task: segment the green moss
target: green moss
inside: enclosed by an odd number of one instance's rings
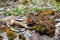
[[[9,40],[14,39],[16,37],[16,33],[14,32],[10,29],[6,29],[6,35],[7,35]]]
[[[50,16],[48,15],[52,16],[50,15],[54,16],[55,15],[54,11],[50,10],[45,10],[47,11],[41,11],[43,12],[36,14],[38,15],[34,17],[37,17],[33,20],[37,20],[34,22],[37,23],[33,26],[27,28],[30,30],[34,30],[39,33],[42,34],[50,35],[55,33],[55,24],[54,20],[48,19],[44,19],[45,16]]]

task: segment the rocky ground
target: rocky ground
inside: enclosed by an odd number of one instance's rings
[[[20,16],[15,16],[12,18],[12,16],[7,16],[7,17],[3,15],[3,11],[12,9],[13,8],[16,7],[17,5],[11,5],[6,7],[5,9],[4,7],[0,7],[0,19],[3,19],[3,20],[5,19],[9,21],[5,21],[5,22],[8,22],[5,24],[9,23],[6,27],[5,25],[1,25],[2,27],[0,28],[0,40],[8,40],[9,39],[9,40],[60,40],[60,19],[59,18],[60,18],[60,16],[58,15],[56,16],[56,19],[53,19],[53,17],[51,17],[51,15],[50,14],[44,14],[43,13],[42,14],[41,13],[39,14],[40,16],[37,16],[36,20],[38,18],[38,21],[36,21],[38,23],[39,22],[39,20],[42,20],[43,19],[43,20],[50,20],[49,16],[45,16],[45,15],[50,15],[51,18],[52,18],[52,20],[54,20],[56,23],[54,24],[54,27],[56,27],[56,29],[54,29],[55,30],[55,33],[54,33],[56,35],[49,36],[45,34],[45,35],[42,35],[37,32],[35,32],[35,29],[33,28],[32,29],[28,28],[28,30],[26,30],[27,28],[26,28],[26,25],[24,23],[27,23],[27,21],[28,21],[29,24],[31,21],[30,19],[29,21],[27,20],[27,17],[26,16],[20,17]],[[13,22],[14,21],[17,24],[16,22],[16,20],[18,21],[18,26],[15,26],[13,25],[14,27],[7,27],[7,26],[9,26],[9,24],[11,24],[10,22]],[[20,20],[24,19],[23,24],[19,22]],[[31,16],[29,18],[33,19]],[[21,26],[24,26],[24,27],[20,28]],[[12,35],[12,38],[10,38],[11,36],[10,35]],[[41,25],[40,23],[38,27]],[[37,26],[38,24],[35,25]],[[45,24],[44,26],[47,25]],[[51,25],[50,24],[48,26],[50,25],[51,26],[52,24]],[[16,17],[17,19],[15,19]],[[4,24],[3,22],[2,24]],[[39,18],[39,17],[41,17]],[[21,19],[21,18],[23,18]],[[11,21],[11,20],[13,20]],[[22,25],[20,26],[20,25]],[[53,15],[53,14],[52,14]],[[55,15],[54,15],[55,16]],[[6,18],[5,17],[6,17]],[[10,19],[9,19],[10,18]],[[25,19],[24,18],[25,18]],[[41,18],[41,19],[40,19]],[[35,21],[35,20],[34,21]],[[5,28],[5,29],[4,28]],[[16,29],[17,28],[17,29]],[[3,30],[4,29],[4,30]],[[33,29],[33,30],[32,30]],[[39,31],[40,32],[40,31]],[[43,33],[44,34],[44,33]],[[53,34],[53,33],[52,33]],[[8,37],[9,36],[9,37]]]

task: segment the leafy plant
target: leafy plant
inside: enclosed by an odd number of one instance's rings
[[[45,29],[45,27],[40,27],[40,31],[42,31],[42,33]]]
[[[36,5],[37,4],[36,0],[32,0],[32,4]]]
[[[57,11],[60,12],[60,8],[58,8]]]
[[[59,2],[52,2],[53,7],[54,6],[59,7]]]
[[[48,8],[44,7],[34,7],[30,9],[29,8],[29,13],[32,13],[36,11],[46,10]]]
[[[6,11],[5,10],[4,15],[15,15],[13,16],[19,15],[25,12],[26,8],[26,6],[20,5],[19,6],[12,9],[10,10],[12,11]]]

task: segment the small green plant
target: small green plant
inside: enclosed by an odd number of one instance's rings
[[[46,10],[48,8],[44,7],[34,7],[30,9],[29,8],[29,13],[32,13],[37,11]]]
[[[12,9],[10,10],[12,11],[6,11],[5,10],[4,15],[15,15],[13,16],[19,15],[25,12],[26,8],[26,6],[20,5],[19,6]]]
[[[60,8],[58,8],[57,11],[60,12]]]
[[[40,31],[42,31],[42,33],[45,29],[45,27],[40,27]]]
[[[59,2],[52,2],[53,7],[54,6],[59,7],[60,3],[59,5]]]

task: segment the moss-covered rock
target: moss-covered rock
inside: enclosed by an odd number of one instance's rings
[[[38,15],[34,17],[37,17],[33,20],[35,20],[35,26],[30,27],[27,29],[34,30],[39,33],[42,34],[50,35],[55,33],[55,28],[56,30],[55,25],[55,21],[49,18],[50,19],[45,19],[44,17],[48,18],[45,16],[50,16],[48,17],[53,16],[55,15],[54,11],[50,10],[45,10],[47,11],[41,11],[43,12],[36,14]]]
[[[16,33],[14,32],[10,29],[6,29],[6,32],[5,32],[8,37],[9,40],[13,40],[16,36]]]

